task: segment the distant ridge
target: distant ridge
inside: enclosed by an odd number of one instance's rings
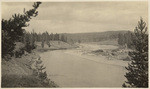
[[[104,40],[115,39],[119,38],[118,37],[118,34],[123,34],[129,31],[125,30],[122,30],[120,31],[111,31],[99,32],[95,32],[81,33],[61,33],[67,37],[68,42],[96,42]]]
[[[76,33],[59,33],[62,34],[88,34],[97,33],[101,33],[114,32],[128,32],[128,30],[121,30],[119,31],[109,31],[97,32],[88,32]]]

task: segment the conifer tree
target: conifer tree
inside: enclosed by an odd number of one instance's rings
[[[44,41],[42,39],[41,45],[43,49],[44,47]]]
[[[62,34],[60,40],[64,42],[65,42],[65,36],[63,35]]]
[[[124,45],[125,43],[124,34],[120,34],[119,32],[118,37],[118,44],[120,45]]]
[[[138,26],[136,27],[134,31],[135,37],[135,39],[133,41],[135,50],[131,52],[129,52],[129,56],[131,57],[131,62],[126,69],[128,70],[128,74],[127,72],[125,76],[127,79],[127,81],[121,86],[126,87],[144,87],[144,88],[148,87],[148,36],[146,24],[143,20],[142,17],[138,23]]]
[[[18,41],[20,41],[20,38],[22,38],[24,34],[25,29],[22,28],[25,27],[29,26],[30,25],[26,23],[29,22],[32,18],[30,17],[36,17],[38,14],[37,8],[38,8],[41,3],[42,2],[37,2],[33,4],[33,9],[31,9],[27,11],[26,12],[24,8],[24,14],[15,14],[11,16],[13,17],[8,20],[6,20],[2,19],[2,40],[5,40],[3,41],[2,42],[2,57],[3,57],[8,54],[12,54],[13,51],[15,47],[13,46],[15,46],[15,42]]]
[[[29,36],[30,35],[26,36],[25,41],[25,51],[29,52],[30,54],[32,49],[32,48]]]

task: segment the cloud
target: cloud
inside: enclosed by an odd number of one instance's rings
[[[4,19],[8,19],[12,17],[12,15],[15,15],[13,14],[18,13],[23,14],[24,7],[27,11],[28,10],[32,8],[32,4],[34,3],[29,2],[31,3],[27,2],[22,3],[20,2],[15,3],[17,2],[2,2],[1,6],[2,4],[1,9],[2,7],[2,18]]]
[[[114,30],[133,30],[136,25],[137,25],[137,22],[142,16],[147,23],[148,21],[148,2],[144,1],[125,1],[121,2],[117,1],[110,2],[108,1],[104,2],[100,1],[102,2],[43,2],[39,8],[38,7],[39,15],[30,22],[30,27],[26,28],[29,30],[34,29],[38,32],[42,32],[47,30],[50,32],[56,32],[60,33],[71,32],[75,33],[78,32],[94,32]],[[28,9],[32,8],[32,3],[16,3],[11,5],[6,3],[2,3],[3,7],[8,7],[6,8],[2,8],[2,17],[6,18],[11,16],[10,14],[17,12],[22,12],[24,7]]]

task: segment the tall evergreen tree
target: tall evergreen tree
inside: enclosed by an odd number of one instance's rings
[[[148,87],[148,37],[146,24],[143,20],[142,17],[138,23],[138,26],[135,28],[134,33],[135,33],[134,46],[135,50],[131,52],[129,52],[129,56],[131,57],[131,62],[126,69],[128,70],[128,74],[127,72],[125,76],[127,79],[127,80],[123,85],[123,87],[144,87],[144,88]]]
[[[42,37],[41,33],[38,33],[38,42],[42,41]]]
[[[54,34],[52,32],[49,37],[50,37],[50,40],[54,40]]]
[[[10,36],[8,35],[7,31],[2,30],[2,58],[6,57],[4,56],[8,54],[10,55],[14,55],[12,53],[12,51],[15,47],[15,45],[13,41],[12,41]]]
[[[125,35],[125,43],[126,43],[128,48],[132,48],[132,41],[133,37],[132,39],[132,34],[129,30],[127,33],[125,33],[124,37]]]
[[[36,39],[35,38],[35,34],[34,30],[32,30],[31,35],[31,39],[30,40],[32,48],[33,49],[37,48],[36,47],[35,43]]]
[[[29,33],[27,33],[25,37],[25,51],[26,51],[30,53],[31,53],[32,47],[31,45]]]
[[[59,34],[56,33],[54,36],[54,40],[57,40],[58,42],[59,38]]]
[[[62,33],[60,40],[64,42],[65,42],[65,37]]]
[[[44,39],[41,43],[42,48],[44,48]]]
[[[42,2],[37,2],[33,4],[33,9],[28,10],[30,11],[25,11],[25,8],[24,10],[24,14],[15,14],[11,16],[13,17],[8,20],[6,20],[2,19],[2,40],[5,40],[3,41],[2,42],[2,57],[3,57],[8,54],[12,54],[14,49],[15,43],[17,41],[21,41],[19,40],[23,38],[22,37],[24,34],[25,29],[23,29],[23,27],[27,27],[29,24],[26,23],[29,22],[31,19],[31,17],[36,17],[38,14],[37,8],[38,8],[41,3]]]

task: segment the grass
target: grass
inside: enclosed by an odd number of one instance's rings
[[[12,57],[11,60],[7,61],[2,60],[2,74],[1,79],[2,77],[1,86],[3,88],[18,88],[23,87],[28,88],[37,87],[37,88],[41,87],[43,88],[58,87],[54,82],[47,79],[48,80],[43,80],[38,77],[34,75],[33,76],[33,71],[30,67],[30,63],[31,61],[36,59],[39,56],[36,54],[31,53],[25,56],[24,54],[21,58],[18,58]]]
[[[92,42],[90,43],[101,45],[111,45],[118,46],[118,42],[117,39],[110,39],[112,40],[108,40],[96,42]]]
[[[3,61],[2,64],[2,76],[1,87],[6,88],[15,88],[24,87],[26,88],[39,87],[37,88],[41,87],[45,88],[46,87],[50,88],[51,87],[57,87],[59,86],[54,83],[54,82],[47,79],[48,80],[42,80],[38,77],[34,75],[31,74],[33,73],[32,69],[28,68],[30,67],[30,61],[31,63],[32,59],[34,59],[38,57],[38,55],[35,55],[31,53],[27,55],[22,55],[22,57],[18,58],[12,57],[11,60],[7,61]],[[51,42],[52,46],[49,48],[45,43],[45,47],[43,49],[40,44],[41,43],[37,43],[38,48],[34,50],[40,52],[45,52],[49,50],[57,50],[71,48],[76,47],[64,42],[53,41]],[[16,43],[15,51],[19,51],[20,49],[21,48],[25,46],[23,44],[18,42],[19,43]]]
[[[17,75],[3,75],[2,78],[1,87],[4,88],[13,88],[11,87],[15,88],[13,87],[17,88],[22,87],[28,88],[37,87],[58,87],[55,83],[51,81],[50,83],[45,83],[47,82],[41,81],[38,77],[31,75],[25,75],[21,76]]]

